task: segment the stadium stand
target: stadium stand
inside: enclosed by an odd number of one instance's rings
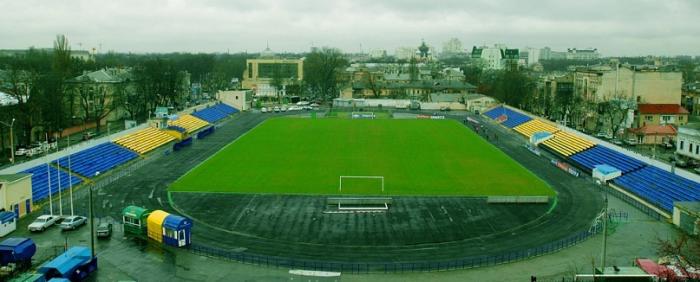
[[[131,160],[138,157],[138,154],[125,148],[110,142],[107,142],[71,155],[70,158],[70,169],[69,166],[68,156],[59,159],[57,162],[61,167],[69,169],[74,172],[86,177],[90,178],[94,177],[96,172],[105,172]]]
[[[174,140],[174,137],[156,128],[149,127],[114,140],[115,143],[134,151],[140,154],[144,154]]]
[[[483,114],[491,118],[500,122],[507,127],[512,128],[529,121],[533,119],[528,116],[512,110],[503,106],[499,106],[488,111]]]
[[[534,133],[538,132],[542,132],[555,133],[560,131],[557,127],[546,123],[539,120],[534,119],[527,122],[521,124],[513,128],[516,131],[520,133],[529,138],[533,136]]]
[[[673,212],[673,202],[678,201],[700,201],[700,184],[691,180],[684,178],[653,166],[648,166],[633,172],[625,174],[613,180],[614,183],[632,192],[651,203],[669,212]]]
[[[220,103],[212,107],[228,115],[232,115],[238,112],[239,112],[239,110],[235,108],[223,103]]]
[[[178,119],[169,121],[168,124],[170,126],[174,126],[184,128],[187,133],[191,133],[200,129],[208,125],[207,121],[202,120],[191,115],[181,115]]]
[[[623,154],[599,145],[595,145],[589,149],[577,153],[570,156],[570,159],[591,171],[595,165],[606,164],[614,167],[622,171],[623,174],[640,168],[647,165],[641,161]]]
[[[214,123],[229,116],[230,109],[228,108],[234,109],[231,107],[220,103],[214,106],[209,107],[193,113],[191,114],[196,117],[206,121],[213,124]]]
[[[565,132],[562,131],[554,133],[554,137],[543,142],[542,141],[542,145],[562,155],[567,157],[590,148],[594,146],[595,144],[583,138],[578,137],[572,134]]]
[[[68,173],[59,170],[52,166],[47,166],[46,163],[38,166],[28,169],[22,172],[32,174],[32,201],[37,202],[46,198],[49,196],[49,171],[51,178],[51,192],[54,194],[59,191],[59,178],[60,176],[61,192],[70,186],[69,179],[74,186],[82,182],[82,178],[75,176],[70,177]]]

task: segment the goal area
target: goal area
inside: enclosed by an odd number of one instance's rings
[[[351,114],[351,118],[354,119],[375,119],[376,117],[374,113],[372,112],[352,112]]]
[[[344,192],[350,194],[377,194],[384,193],[385,189],[384,188],[384,176],[362,176],[348,175],[339,176],[339,185],[338,189],[340,193]]]

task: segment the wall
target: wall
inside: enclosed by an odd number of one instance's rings
[[[451,110],[466,110],[466,105],[456,102],[422,102],[420,103],[421,107],[421,110],[439,110],[443,107],[447,107]]]
[[[242,111],[250,110],[251,106],[252,90],[231,90],[229,91],[221,91],[217,92],[216,96],[218,100],[236,108]]]
[[[10,183],[4,183],[2,186],[2,193],[4,197],[2,204],[1,202],[2,207],[7,211],[14,211],[13,207],[15,204],[19,205],[19,216],[22,217],[27,213],[26,209],[26,205],[25,201],[29,199],[31,203],[31,175],[27,175],[27,176],[17,181]]]

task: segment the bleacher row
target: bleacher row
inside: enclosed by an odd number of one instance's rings
[[[222,119],[227,117],[239,111],[234,108],[223,103],[220,103],[213,106],[197,111],[193,112],[192,115],[198,118],[206,121],[210,123],[215,123]]]
[[[485,112],[484,115],[509,128],[513,129],[526,137],[530,137],[538,132],[548,132],[554,136],[539,144],[544,148],[561,156],[573,164],[589,172],[593,170],[595,166],[604,164],[612,166],[622,171],[622,176],[615,178],[612,182],[618,186],[634,194],[665,211],[670,213],[673,209],[673,202],[680,201],[700,201],[700,183],[685,178],[661,169],[629,156],[570,133],[560,131],[558,127],[543,121],[537,120],[515,110],[502,106],[498,106]]]
[[[49,162],[27,169],[21,172],[32,174],[32,196],[34,203],[48,198],[50,192],[54,194],[70,187],[70,181],[74,186],[82,183],[85,179],[94,178],[97,174],[106,172],[137,158],[141,154],[145,154],[175,140],[176,138],[156,128],[149,127],[116,139],[112,142],[107,142]],[[190,134],[233,114],[238,112],[238,110],[222,103],[213,106],[189,115],[183,115],[174,120],[168,121],[168,129]],[[216,110],[216,119],[199,118],[195,113],[204,113],[208,116],[213,115]],[[181,141],[191,143],[193,139],[189,138]],[[206,129],[208,133],[212,132],[211,127]],[[202,138],[207,135],[198,135]]]

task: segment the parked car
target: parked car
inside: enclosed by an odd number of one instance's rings
[[[89,140],[96,136],[97,135],[93,132],[85,132],[83,135],[83,140]]]
[[[37,218],[28,226],[28,230],[32,232],[39,232],[43,231],[56,223],[60,218],[58,215],[42,215]]]
[[[615,139],[611,141],[613,144],[618,145],[622,145],[624,144],[621,140],[617,139]]]
[[[85,225],[87,221],[87,218],[83,216],[69,216],[62,221],[59,226],[62,230],[74,230],[81,226]]]
[[[274,106],[273,111],[276,113],[280,112],[280,108],[279,107],[275,107]]]
[[[26,156],[31,157],[34,155],[37,155],[43,153],[43,150],[41,145],[39,144],[35,144],[28,148],[25,154]]]
[[[596,137],[601,138],[607,139],[611,139],[613,138],[612,134],[611,134],[604,132],[599,132],[595,134]]]
[[[269,110],[265,107],[262,107],[261,110],[262,113],[267,113],[268,111]]]
[[[450,111],[450,108],[446,106],[442,106],[441,108],[440,106],[440,111]]]
[[[103,222],[97,226],[96,236],[99,238],[107,238],[111,237],[112,231],[112,225],[111,223]]]
[[[688,166],[688,162],[684,159],[683,158],[678,156],[679,155],[674,155],[669,158],[669,161],[675,163],[675,166],[680,167],[686,167]]]
[[[16,156],[23,156],[27,154],[28,150],[29,149],[24,147],[20,147],[16,150],[15,155]]]
[[[314,103],[310,104],[310,106],[316,108],[314,107],[318,107],[321,106],[317,103]]]
[[[626,145],[634,146],[638,144],[638,140],[634,138],[629,138],[624,141]]]
[[[671,149],[675,147],[675,144],[671,142],[664,142],[663,141],[662,146],[666,148]]]
[[[288,110],[287,107],[283,106],[282,108],[281,106],[281,111],[284,112],[286,112]]]

